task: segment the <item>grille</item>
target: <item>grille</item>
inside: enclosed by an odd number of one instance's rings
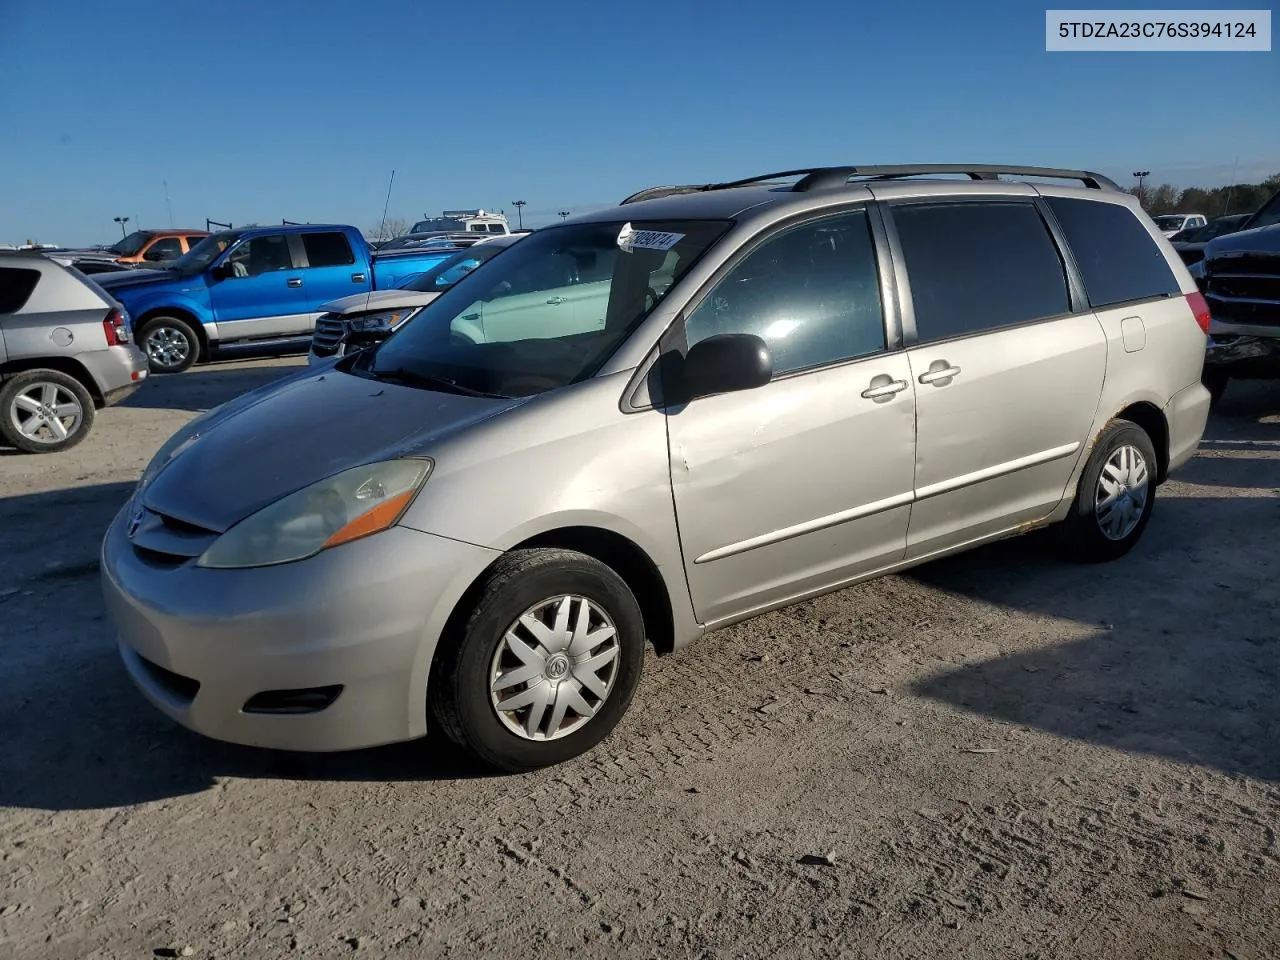
[[[313,351],[320,356],[330,356],[336,352],[346,332],[346,323],[336,316],[326,314],[317,319],[313,335]]]
[[[1228,274],[1216,273],[1208,280],[1208,288],[1211,293],[1227,298],[1275,301],[1280,302],[1280,273],[1272,276],[1256,275],[1242,275],[1234,272]]]
[[[145,507],[132,519],[137,522],[129,538],[136,555],[150,564],[160,566],[176,566],[201,555],[219,536],[218,532]]]

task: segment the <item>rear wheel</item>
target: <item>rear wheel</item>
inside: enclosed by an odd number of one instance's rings
[[[199,356],[200,346],[197,334],[189,323],[176,317],[158,316],[150,319],[141,325],[137,339],[148,357],[150,371],[157,373],[177,373],[187,370]]]
[[[52,453],[69,449],[82,441],[92,427],[95,411],[93,400],[86,388],[74,378],[57,370],[35,369],[15,374],[0,385],[0,434],[7,443],[20,450],[31,453]]]
[[[1098,562],[1116,559],[1127,553],[1142,536],[1154,507],[1158,461],[1152,441],[1143,429],[1131,421],[1115,419],[1103,429],[1082,474],[1071,510],[1060,529],[1065,547],[1075,559],[1085,562]]]
[[[447,638],[438,656],[428,697],[434,719],[454,742],[495,768],[515,772],[557,764],[591,749],[611,732],[629,706],[641,673],[644,640],[643,621],[637,602],[624,581],[610,567],[587,555],[560,549],[517,550],[501,558],[486,576],[471,612],[457,637]]]

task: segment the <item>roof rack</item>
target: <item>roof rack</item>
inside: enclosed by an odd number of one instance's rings
[[[1090,189],[1121,190],[1116,183],[1103,175],[1089,171],[1031,166],[956,164],[919,164],[915,165],[885,165],[818,167],[776,172],[732,181],[711,184],[656,187],[640,191],[622,200],[623,204],[678,194],[726,189],[769,182],[795,176],[801,177],[791,188],[794,193],[845,186],[854,178],[862,180],[885,180],[927,175],[962,174],[973,180],[998,180],[1001,175],[1077,180]]]

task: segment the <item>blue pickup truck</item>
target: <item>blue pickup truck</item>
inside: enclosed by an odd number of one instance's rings
[[[397,288],[458,251],[452,247],[415,249],[383,254],[372,251],[357,228],[340,225],[307,225],[301,226],[255,227],[212,234],[164,269],[127,271],[95,277],[96,281],[125,307],[132,320],[137,342],[146,352],[152,372],[173,373],[187,369],[195,360],[244,353],[306,352],[315,322],[325,303],[354,294]]]

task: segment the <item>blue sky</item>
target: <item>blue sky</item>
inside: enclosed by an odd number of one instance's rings
[[[1256,180],[1280,168],[1280,53],[1046,53],[1044,6],[1022,2],[981,6],[931,0],[873,5],[815,0],[797,5],[659,0],[621,4],[568,0],[377,1],[369,4],[315,0],[174,0],[169,4],[0,1],[0,242],[89,243],[119,236],[112,216],[129,215],[132,226],[168,226],[163,181],[167,181],[175,225],[203,226],[205,220],[378,222],[391,169],[396,171],[390,214],[411,219],[456,207],[507,208],[525,198],[527,223],[610,203],[646,185],[726,179],[797,166],[866,162],[1010,162],[1092,168],[1120,178],[1139,168],[1152,170],[1151,183],[1224,183],[1239,156],[1239,180]]]

